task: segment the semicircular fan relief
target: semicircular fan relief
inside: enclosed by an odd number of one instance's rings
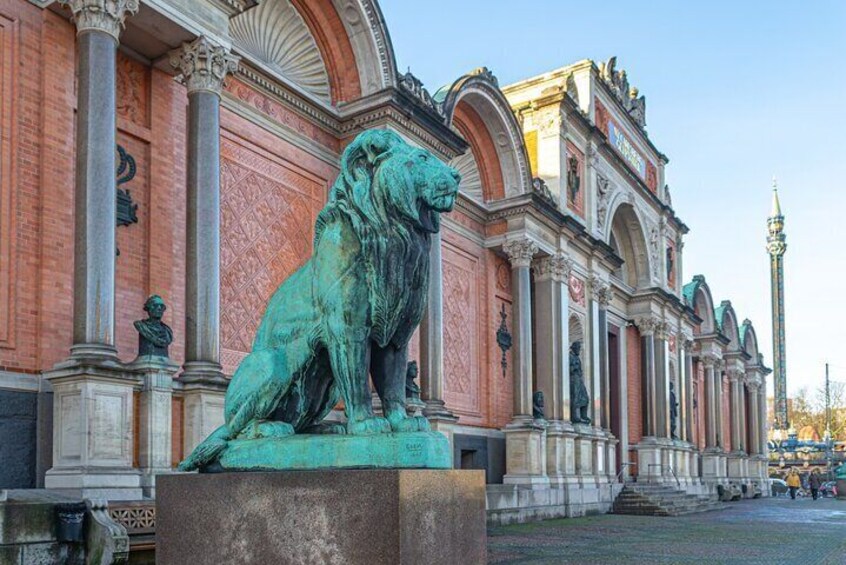
[[[461,180],[459,184],[460,191],[477,202],[484,203],[484,198],[482,184],[479,170],[472,152],[468,150],[463,154],[451,160],[449,165],[456,169],[461,176]]]
[[[258,6],[233,18],[230,23],[230,33],[236,45],[259,59],[292,83],[323,101],[331,102],[329,78],[317,45],[303,18],[288,0],[263,0]]]

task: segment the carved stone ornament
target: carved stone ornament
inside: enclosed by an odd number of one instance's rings
[[[441,107],[434,99],[429,92],[424,86],[421,80],[411,73],[410,68],[406,73],[398,75],[399,85],[425,106],[438,114],[443,115]]]
[[[649,234],[649,248],[651,264],[652,277],[657,281],[660,270],[659,269],[659,260],[661,233],[661,229],[659,225],[655,225],[650,228]]]
[[[220,95],[227,74],[234,73],[237,69],[240,58],[231,54],[228,49],[212,42],[203,35],[191,42],[187,42],[170,53],[170,63],[172,67],[179,70],[181,74],[179,78],[186,86],[189,94],[201,91],[211,92]]]
[[[524,267],[530,267],[533,256],[538,252],[539,248],[535,242],[527,238],[524,239],[519,239],[506,242],[503,246],[503,250],[508,257],[513,268]]]
[[[606,307],[611,301],[613,297],[611,290],[610,285],[600,278],[596,276],[591,276],[590,281],[591,291],[593,299],[597,301],[602,307]]]
[[[557,203],[553,194],[543,179],[536,177],[532,181],[532,187],[534,192],[540,196],[549,203],[557,208]]]
[[[656,334],[660,330],[663,325],[663,322],[657,318],[649,316],[643,316],[645,317],[640,317],[634,320],[634,323],[642,336],[647,336]]]
[[[569,280],[570,272],[572,268],[573,262],[570,258],[563,254],[556,254],[555,256],[545,257],[536,262],[535,267],[535,278],[539,281],[551,279],[557,282],[566,282]]]
[[[475,69],[470,72],[469,75],[477,76],[483,78],[497,87],[499,86],[498,79],[489,68],[483,66]]]
[[[501,365],[504,379],[507,375],[507,369],[508,365],[507,360],[507,352],[511,349],[513,341],[512,336],[507,326],[507,316],[505,304],[502,304],[500,315],[501,321],[496,333],[496,337],[497,343],[502,352]]]
[[[611,194],[613,193],[613,186],[609,179],[598,173],[596,174],[597,197],[597,226],[601,229],[605,226]]]
[[[139,0],[58,0],[61,5],[69,7],[73,14],[73,18],[77,29],[77,33],[88,31],[96,31],[108,33],[117,41],[123,28],[126,17],[133,15],[139,11]]]
[[[645,128],[646,124],[645,115],[645,97],[640,95],[637,88],[630,86],[627,78],[627,74],[625,70],[616,70],[616,57],[611,57],[608,61],[599,65],[599,72],[600,76],[607,85],[615,97],[632,118],[641,128]]]

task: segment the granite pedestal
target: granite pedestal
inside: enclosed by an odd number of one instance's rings
[[[194,563],[237,564],[329,564],[360,565],[436,563],[469,565],[486,563],[485,472],[462,470],[327,470],[168,475],[157,478],[156,560],[159,565]]]

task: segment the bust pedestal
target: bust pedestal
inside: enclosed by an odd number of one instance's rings
[[[483,471],[394,469],[388,470],[328,470],[165,475],[157,480],[157,564],[214,563],[222,565],[339,563],[358,565],[437,563],[485,564],[486,558],[485,476]]]

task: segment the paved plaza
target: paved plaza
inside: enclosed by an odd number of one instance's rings
[[[502,564],[588,563],[595,564],[756,564],[846,564],[846,502],[829,499],[818,500],[778,498],[731,503],[725,510],[673,518],[604,515],[495,528],[489,529],[489,563]]]

